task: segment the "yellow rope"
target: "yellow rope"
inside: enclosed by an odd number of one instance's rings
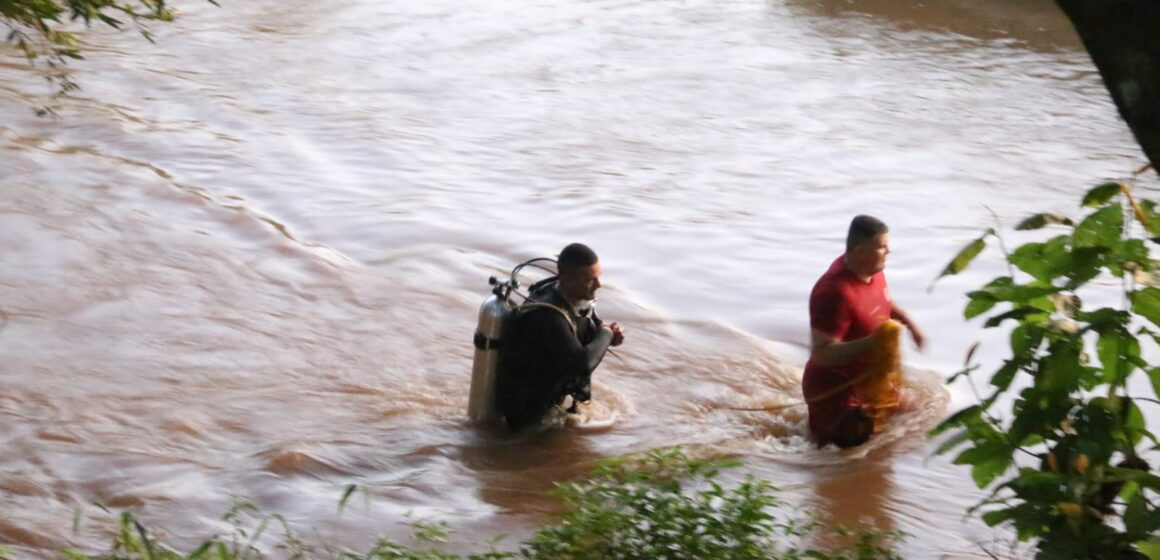
[[[875,420],[876,426],[887,418],[898,403],[896,397],[892,398],[900,382],[901,362],[899,348],[901,326],[897,321],[888,320],[873,333],[874,341],[870,355],[869,364],[865,372],[810,399],[766,407],[722,407],[729,410],[746,411],[772,411],[815,403],[831,397],[853,386],[856,395],[874,411],[871,415]],[[884,401],[883,396],[890,398]]]

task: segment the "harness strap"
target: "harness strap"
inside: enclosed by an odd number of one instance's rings
[[[534,308],[545,308],[553,310],[560,314],[565,319],[571,330],[574,336],[577,336],[577,327],[573,318],[567,311],[553,304],[541,302],[525,302],[516,308],[517,313]]]

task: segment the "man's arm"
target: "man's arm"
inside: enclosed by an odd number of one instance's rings
[[[863,355],[871,349],[873,341],[871,336],[840,343],[838,338],[816,329],[811,329],[811,348],[810,361],[820,366],[835,366],[845,364]]]
[[[861,356],[873,346],[869,337],[842,342],[842,337],[852,322],[850,304],[844,291],[833,289],[817,290],[810,297],[811,349],[810,361],[817,365],[827,367],[845,364]]]
[[[896,304],[892,303],[891,318],[896,320],[903,324],[910,332],[913,339],[918,348],[923,349],[925,341],[925,336],[921,329],[919,328],[902,308]]]

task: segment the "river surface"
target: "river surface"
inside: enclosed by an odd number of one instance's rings
[[[698,456],[726,454],[783,488],[785,499],[830,521],[863,522],[912,534],[898,549],[906,558],[980,558],[1010,536],[963,515],[980,497],[966,470],[936,456],[923,434],[949,411],[974,400],[965,386],[944,384],[977,339],[985,365],[1004,358],[1003,337],[960,318],[965,293],[1001,270],[994,252],[965,274],[928,287],[955,251],[987,227],[1045,209],[1072,213],[1089,184],[1127,176],[1144,161],[1067,22],[1047,0],[737,0],[251,1],[185,4],[177,22],[156,28],[157,46],[132,33],[89,32],[86,61],[72,66],[83,89],[64,103],[56,120],[33,116],[45,84],[10,50],[0,60],[0,305],[9,320],[0,337],[0,541],[33,558],[65,546],[94,549],[109,541],[113,516],[90,504],[133,511],[179,546],[230,528],[220,518],[238,498],[284,517],[300,534],[365,550],[377,535],[405,537],[412,520],[446,521],[455,531],[451,548],[465,551],[502,532],[508,549],[559,508],[543,491],[581,475],[599,458],[679,444]],[[599,312],[628,328],[628,340],[595,375],[593,416],[618,419],[603,433],[558,430],[518,437],[471,428],[466,421],[473,330],[489,277],[577,240],[599,252],[605,272]],[[807,296],[814,281],[842,250],[845,227],[856,213],[876,214],[891,226],[890,292],[928,332],[926,352],[906,346],[908,408],[870,445],[848,452],[810,448],[802,406],[761,413],[729,409],[795,403],[808,339]],[[350,483],[361,488],[340,516],[336,504]]]

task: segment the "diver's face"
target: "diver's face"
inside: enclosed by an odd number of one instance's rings
[[[569,274],[560,276],[560,288],[564,295],[574,302],[582,300],[594,300],[596,291],[601,287],[600,277],[602,265],[598,262],[588,267],[577,270]]]

